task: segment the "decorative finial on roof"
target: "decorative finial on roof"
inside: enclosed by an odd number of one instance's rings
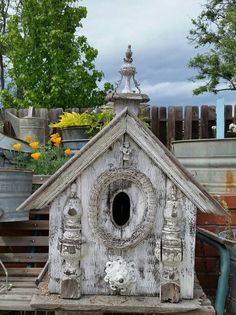
[[[127,50],[125,54],[126,58],[124,58],[124,62],[128,63],[132,63],[133,61],[132,56],[131,45],[128,45],[128,46]]]
[[[124,77],[125,85],[125,86],[121,93],[132,93],[132,94],[136,92],[135,90],[132,90],[131,85],[131,79],[133,79],[134,85],[136,89],[137,89],[139,94],[141,94],[141,91],[139,87],[140,84],[135,80],[136,69],[134,65],[132,65],[133,60],[132,57],[131,45],[128,45],[128,46],[127,50],[125,54],[124,63],[121,68],[119,72],[121,74],[121,78],[116,84],[115,93],[117,93],[117,89],[121,84]]]

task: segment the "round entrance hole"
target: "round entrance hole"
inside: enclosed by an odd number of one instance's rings
[[[112,214],[114,222],[120,227],[125,225],[128,221],[130,217],[130,200],[129,196],[125,193],[123,192],[119,192],[115,197],[113,201],[112,208]]]

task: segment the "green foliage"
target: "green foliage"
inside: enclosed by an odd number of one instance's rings
[[[51,175],[55,173],[69,158],[69,157],[64,154],[64,149],[61,147],[57,147],[48,145],[46,146],[42,146],[36,151],[41,153],[40,158],[37,160],[31,159],[33,158],[28,159],[28,161],[25,166],[25,168],[31,170],[37,175],[43,174],[46,175]]]
[[[65,128],[69,127],[88,126],[88,134],[92,136],[102,129],[105,126],[110,122],[113,116],[111,110],[107,108],[103,108],[102,110],[94,111],[90,113],[86,112],[80,113],[73,112],[71,113],[65,112],[61,115],[59,116],[60,118],[58,123],[54,123],[49,126],[51,128]]]
[[[194,42],[196,48],[204,47],[207,50],[203,53],[199,53],[189,61],[189,66],[198,71],[198,74],[192,78],[192,82],[199,81],[203,81],[203,84],[196,88],[193,92],[196,95],[206,92],[211,92],[216,93],[225,90],[236,90],[236,0],[208,0],[204,7],[204,9],[197,18],[192,20],[193,28],[190,32],[188,37],[193,44]]]
[[[8,32],[0,38],[7,49],[7,55],[13,68],[8,71],[12,81],[11,89],[15,90],[15,97],[11,96],[9,91],[5,91],[2,95],[4,106],[9,107],[13,106],[18,108],[31,106],[38,107],[60,107],[64,108],[69,107],[84,107],[97,106],[103,104],[105,95],[107,91],[112,86],[106,84],[103,90],[99,90],[97,84],[103,79],[103,73],[95,69],[94,61],[98,52],[88,44],[86,37],[76,35],[82,26],[81,20],[86,17],[87,12],[85,7],[76,5],[77,0],[24,0],[23,3],[21,16],[16,15],[10,18],[8,25]]]
[[[92,122],[92,115],[86,112],[82,113],[82,114],[74,112],[70,113],[68,112],[64,112],[63,114],[59,116],[60,118],[58,123],[54,123],[50,124],[49,128],[65,128],[75,126],[90,126]]]

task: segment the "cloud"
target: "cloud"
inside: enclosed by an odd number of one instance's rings
[[[171,98],[180,96],[187,93],[189,94],[196,86],[196,84],[189,82],[184,81],[181,81],[177,82],[164,82],[158,83],[154,85],[145,85],[145,83],[142,87],[142,90],[150,96],[157,95],[162,98],[167,97]]]
[[[105,0],[85,0],[80,3],[88,8],[88,13],[87,17],[83,22],[83,26],[82,33],[86,35],[90,44],[94,47],[98,49],[99,53],[96,63],[97,68],[105,73],[105,80],[114,83],[119,79],[119,70],[123,62],[124,54],[128,44],[132,45],[134,64],[137,70],[137,80],[141,82],[141,86],[144,93],[150,94],[152,102],[156,104],[188,104],[213,103],[216,98],[213,94],[204,94],[193,98],[192,91],[196,85],[187,80],[195,74],[187,65],[190,58],[196,55],[197,51],[188,43],[187,36],[192,25],[191,18],[197,17],[201,11],[205,0],[121,0],[117,1]]]

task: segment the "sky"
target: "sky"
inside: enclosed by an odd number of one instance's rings
[[[218,96],[208,93],[197,96],[192,96],[192,91],[198,84],[194,83],[189,80],[196,72],[187,66],[190,58],[196,55],[198,51],[189,42],[186,37],[192,25],[191,19],[197,17],[202,10],[206,0],[89,0],[82,0],[80,5],[86,6],[88,11],[87,18],[82,21],[83,27],[82,33],[86,36],[90,45],[98,50],[98,56],[96,60],[96,66],[98,70],[102,70],[105,76],[104,81],[114,83],[120,79],[119,70],[122,64],[126,49],[129,44],[132,46],[134,64],[137,72],[136,79],[141,85],[141,92],[150,96],[150,105],[162,106],[191,105],[214,105]],[[219,93],[219,97],[224,97],[225,104],[236,104],[236,93],[228,92]]]

